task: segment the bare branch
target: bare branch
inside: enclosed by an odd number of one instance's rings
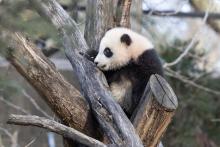
[[[201,62],[205,60],[201,59],[203,58],[198,55],[194,54],[190,52],[189,53],[188,51],[187,56],[193,58],[198,61],[202,61]],[[176,46],[171,46],[171,47],[175,48],[179,51],[182,52],[182,47]],[[197,46],[199,42],[197,42],[199,41],[195,42],[193,46],[192,47],[192,48],[196,48],[196,46]]]
[[[210,120],[213,122],[220,122],[220,118],[215,118]]]
[[[51,120],[36,116],[32,116],[16,115],[10,115],[8,120],[7,123],[10,124],[30,126],[35,126],[47,129],[58,134],[62,135],[62,136],[70,138],[83,144],[88,146],[95,147],[106,147],[106,145],[101,142],[90,137],[74,129],[61,124],[52,120]]]
[[[1,96],[0,97],[0,101],[4,102],[4,103],[10,107],[11,107],[27,115],[30,115],[30,113],[19,106],[18,106],[7,100]]]
[[[5,35],[1,35],[0,41],[6,43],[9,48],[5,56],[16,69],[37,91],[47,103],[49,106],[62,121],[67,125],[83,132],[83,133],[96,136],[93,134],[98,132],[94,130],[95,124],[93,121],[91,114],[86,102],[80,94],[78,90],[65,80],[63,76],[56,70],[54,66],[42,53],[32,42],[19,33],[15,33],[7,32],[2,30],[0,31]]]
[[[30,146],[36,141],[37,137],[36,137],[33,139],[26,145],[23,147],[29,147]]]
[[[199,28],[199,29],[193,37],[191,41],[184,50],[183,53],[182,53],[173,61],[169,63],[164,63],[163,67],[168,67],[173,66],[177,64],[185,57],[195,44],[197,40],[197,38],[200,34],[203,29],[203,27],[206,23],[208,16],[209,12],[208,14],[208,10],[207,10],[202,22],[202,27]]]
[[[12,138],[13,136],[7,129],[0,127],[0,130],[4,132],[9,138]]]
[[[46,117],[52,120],[53,120],[53,117],[52,117],[43,110],[31,96],[24,90],[22,90],[22,92],[26,99],[28,99],[34,106],[34,107]]]
[[[170,10],[171,11],[167,10],[169,11],[164,11],[148,10],[144,10],[143,13],[147,15],[150,15],[164,17],[180,17],[195,18],[204,18],[204,17],[206,13],[207,12],[178,12]],[[213,13],[209,12],[209,14],[208,18],[211,19],[220,19],[220,13]]]
[[[66,55],[71,63],[76,74],[77,74],[81,87],[82,93],[89,103],[93,113],[98,121],[102,129],[109,138],[110,141],[115,144],[120,145],[124,143],[128,146],[136,147],[143,146],[141,140],[135,132],[135,130],[133,126],[123,111],[119,104],[115,102],[111,95],[110,91],[106,90],[106,85],[103,85],[103,74],[97,69],[95,65],[91,63],[85,58],[80,55],[79,52],[85,52],[88,48],[88,47],[77,25],[55,0],[29,0],[40,14],[45,18],[49,19],[52,23],[60,32],[61,37],[65,48]]]
[[[174,71],[169,68],[165,68],[167,71],[165,74],[171,77],[178,79],[183,82],[193,86],[197,88],[205,91],[216,95],[220,95],[220,91],[217,91],[204,86],[198,84],[184,76]]]
[[[18,131],[15,131],[13,134],[8,131],[7,129],[0,127],[0,131],[3,131],[10,139],[11,143],[11,147],[18,147]]]

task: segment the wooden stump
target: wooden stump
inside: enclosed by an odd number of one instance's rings
[[[138,106],[136,111],[132,117],[133,124],[136,129],[136,130],[144,144],[144,146],[150,147],[154,147],[157,146],[160,141],[161,137],[165,131],[167,127],[171,121],[172,118],[178,105],[178,103],[177,98],[169,84],[160,76],[158,75],[152,75],[149,81],[142,98]]]

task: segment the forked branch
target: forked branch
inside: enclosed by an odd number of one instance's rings
[[[89,103],[93,113],[102,128],[102,129],[112,143],[118,145],[126,144],[126,146],[130,146],[135,147],[143,146],[141,140],[135,132],[135,130],[133,126],[119,105],[113,99],[110,92],[107,90],[105,85],[103,85],[103,78],[102,74],[95,66],[95,65],[89,62],[78,53],[81,52],[85,52],[88,48],[88,47],[77,25],[55,0],[29,0],[40,14],[45,18],[49,19],[52,24],[58,29],[64,45],[66,55],[71,63],[76,74],[79,80],[81,87],[81,92],[86,99]]]
[[[86,102],[83,98],[79,91],[66,81],[62,75],[56,70],[54,66],[42,53],[34,44],[20,33],[14,33],[7,31],[0,30],[0,33],[5,35],[0,35],[0,41],[3,42],[8,49],[5,49],[6,53],[3,53],[9,61],[15,68],[37,91],[47,103],[48,105],[59,118],[67,125],[85,133],[90,135],[94,135],[93,132],[97,132],[92,128],[94,128],[94,124]]]

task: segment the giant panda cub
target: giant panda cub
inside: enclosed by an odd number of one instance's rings
[[[114,28],[109,30],[108,30],[104,36],[101,40],[98,53],[91,49],[87,54],[92,61],[93,59],[97,67],[103,71],[105,75],[111,91],[114,98],[121,106],[129,118],[136,107],[152,74],[158,74],[163,76],[163,72],[162,65],[158,56],[151,42],[145,37],[129,29],[125,28]]]

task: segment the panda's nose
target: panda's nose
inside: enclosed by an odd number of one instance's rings
[[[97,65],[99,63],[97,62],[93,62]]]

